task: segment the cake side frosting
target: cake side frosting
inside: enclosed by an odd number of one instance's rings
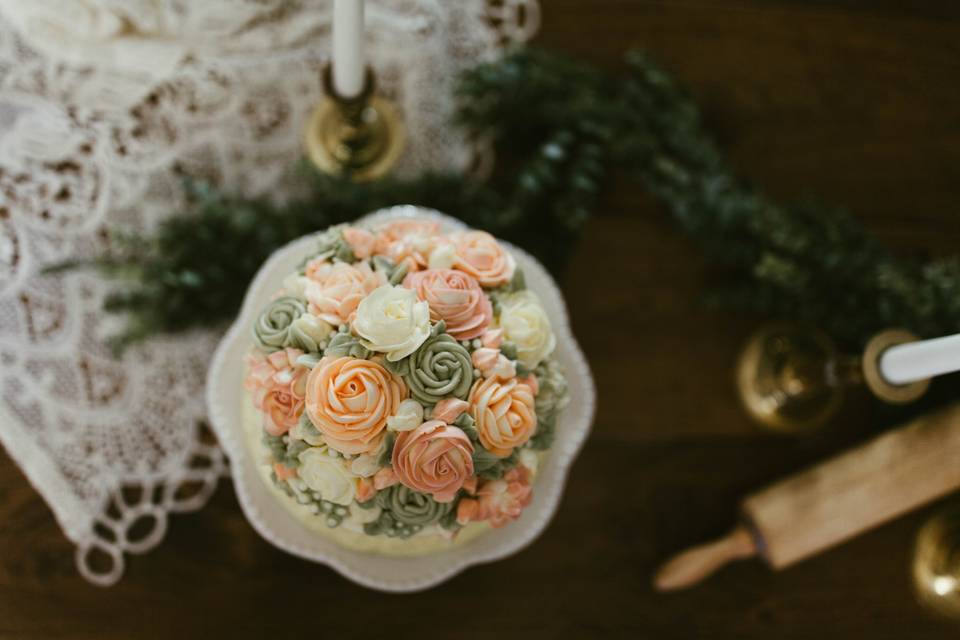
[[[456,545],[517,518],[532,499],[531,482],[543,453],[551,446],[557,418],[567,401],[566,379],[553,355],[555,341],[549,320],[534,291],[528,290],[512,256],[489,234],[473,231],[444,234],[432,219],[395,219],[369,228],[338,226],[321,235],[316,252],[289,276],[255,321],[245,383],[244,429],[263,478],[279,501],[308,528],[354,550],[393,555],[423,555]]]

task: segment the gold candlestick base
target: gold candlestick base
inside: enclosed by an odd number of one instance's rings
[[[934,516],[923,525],[917,534],[912,565],[912,574],[915,590],[920,602],[937,612],[953,618],[960,618],[960,507],[953,504]]]
[[[356,98],[344,98],[337,95],[333,89],[331,68],[327,64],[323,77],[326,97],[311,115],[304,133],[305,146],[308,157],[319,170],[329,174],[346,176],[356,181],[370,181],[384,176],[393,168],[402,152],[405,141],[405,129],[393,105],[387,100],[374,94],[374,77],[371,69],[367,70],[364,90]]]
[[[905,331],[891,330],[879,333],[869,342],[862,357],[842,355],[827,334],[807,328],[791,325],[775,325],[760,330],[749,340],[742,353],[737,369],[738,390],[747,412],[761,425],[784,433],[800,433],[812,431],[826,423],[840,406],[845,388],[851,385],[865,383],[872,393],[885,402],[899,404],[910,402],[919,398],[929,386],[929,380],[903,385],[892,385],[882,377],[879,367],[880,356],[888,347],[917,340],[915,336]]]

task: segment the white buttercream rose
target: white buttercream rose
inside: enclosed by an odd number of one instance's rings
[[[430,317],[428,303],[419,301],[414,291],[398,286],[385,285],[374,290],[361,301],[356,311],[356,316],[353,321],[353,329],[359,335],[364,346],[373,351],[385,353],[388,361],[397,361],[411,354],[430,336]]]
[[[408,399],[401,402],[395,414],[387,419],[387,428],[392,431],[400,432],[413,430],[423,423],[424,413],[424,408],[420,403],[412,399]]]
[[[323,447],[314,447],[301,452],[298,457],[300,464],[297,474],[310,489],[319,493],[322,499],[338,504],[347,505],[353,502],[356,491],[356,479],[350,472],[342,458],[332,458]]]
[[[504,339],[514,343],[517,348],[517,358],[528,367],[532,369],[554,350],[556,341],[550,325],[549,319],[536,294],[528,290],[505,295],[500,298],[501,311],[498,323],[503,332]]]

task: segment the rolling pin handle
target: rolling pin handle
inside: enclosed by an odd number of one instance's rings
[[[671,591],[689,587],[703,580],[729,562],[755,556],[758,551],[756,541],[746,526],[741,525],[737,527],[726,536],[716,541],[688,549],[669,560],[658,571],[654,579],[654,588],[659,591]]]

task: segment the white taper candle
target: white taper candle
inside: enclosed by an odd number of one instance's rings
[[[890,384],[901,385],[960,370],[960,334],[950,336],[902,344],[891,347],[884,351],[880,358],[880,373]]]
[[[364,0],[334,0],[333,17],[333,53],[332,57],[333,85],[334,89],[339,96],[345,98],[354,98],[362,92],[364,83],[365,64],[363,31],[364,19]]]

